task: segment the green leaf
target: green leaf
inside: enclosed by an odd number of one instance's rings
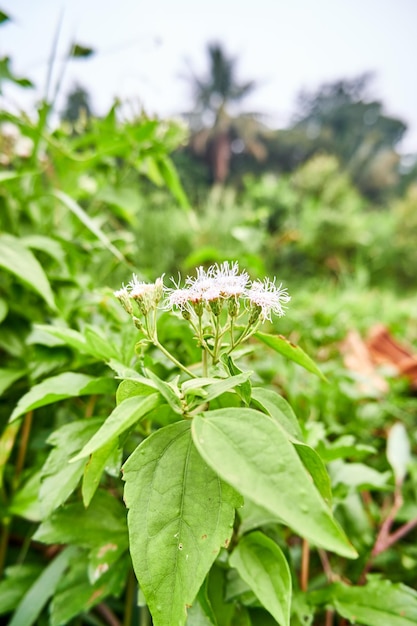
[[[370,455],[378,453],[375,447],[358,443],[355,437],[351,435],[343,435],[330,443],[328,442],[321,442],[319,448],[320,456],[322,457],[323,461],[327,463],[336,459],[344,458],[348,458],[351,460],[360,460]]]
[[[178,387],[173,383],[168,383],[162,380],[150,370],[147,370],[147,374],[151,380],[155,385],[161,394],[165,399],[171,408],[174,412],[180,415],[183,413],[183,408],[180,397],[180,393]]]
[[[193,438],[196,446],[204,460],[225,480],[244,496],[272,513],[302,536],[307,538],[319,546],[350,558],[356,557],[356,553],[318,492],[287,435],[276,422],[264,414],[249,408],[227,408],[207,412],[194,418],[192,425]]]
[[[100,333],[99,330],[91,326],[85,326],[84,333],[86,340],[87,348],[91,354],[93,354],[106,361],[117,357],[117,352],[114,346],[109,342],[109,338]]]
[[[76,43],[74,43],[71,48],[70,51],[69,56],[72,58],[87,58],[93,55],[95,52],[93,48],[84,46]]]
[[[327,380],[321,371],[314,362],[300,347],[293,344],[283,336],[279,335],[274,335],[258,332],[254,336],[272,349],[298,364],[307,370],[315,374],[325,381]]]
[[[115,383],[113,379],[109,378],[97,378],[83,374],[70,372],[65,373],[49,378],[36,385],[20,399],[10,418],[10,422],[18,418],[25,413],[31,410],[54,403],[67,398],[96,394],[109,394],[114,392]]]
[[[6,300],[5,300],[2,298],[0,298],[0,323],[5,319],[8,313],[8,306]]]
[[[351,491],[361,490],[376,489],[387,490],[391,489],[389,483],[391,476],[391,472],[380,472],[362,463],[347,463],[341,460],[335,460],[329,466],[329,470],[332,481],[334,487],[339,484],[346,485]]]
[[[393,584],[390,580],[372,579],[366,585],[354,587],[338,583],[333,586],[332,598],[334,607],[339,614],[350,621],[368,626],[379,626],[383,625],[396,626],[414,626],[417,622],[417,592],[413,589],[402,584]]]
[[[204,397],[204,401],[209,401],[216,398],[230,390],[234,389],[239,386],[247,382],[252,374],[252,372],[245,372],[235,376],[231,376],[223,380],[218,381],[210,385],[205,389],[206,393]]]
[[[109,537],[109,540],[104,544],[96,546],[90,551],[88,559],[88,572],[89,580],[94,583],[103,577],[106,573],[120,558],[128,553],[128,539],[127,526],[126,528],[125,536],[122,541],[115,542],[113,537]],[[131,567],[131,561],[129,556],[129,570]],[[126,581],[122,581],[123,587]]]
[[[126,263],[126,260],[123,255],[111,242],[105,234],[100,228],[76,202],[69,196],[61,190],[55,190],[51,193],[54,196],[64,204],[90,231],[96,238],[100,240],[105,247],[121,262]]]
[[[393,425],[388,434],[386,456],[393,470],[397,484],[402,484],[407,474],[408,466],[411,461],[411,449],[410,442],[405,427],[402,423],[398,422]]]
[[[34,328],[51,336],[59,340],[56,345],[67,345],[84,354],[89,354],[89,348],[85,337],[80,332],[70,328],[37,324]]]
[[[250,380],[247,380],[237,387],[236,391],[243,401],[247,407],[250,403],[251,399],[252,387]],[[231,375],[234,376],[243,373],[243,372],[234,362],[230,355],[223,355],[222,359]]]
[[[206,579],[199,591],[194,602],[187,612],[187,617],[186,626],[217,626],[217,621],[209,600],[207,586],[207,579]]]
[[[268,414],[275,419],[288,434],[291,439],[303,440],[303,438],[300,426],[296,417],[291,407],[285,399],[274,391],[260,387],[257,387],[252,389],[252,397],[254,404],[260,407]]]
[[[330,507],[332,500],[331,482],[324,463],[318,453],[312,448],[304,443],[294,442],[295,448],[301,460],[313,479],[315,485],[323,498]]]
[[[124,499],[129,510],[128,519],[131,554],[135,571],[153,618],[154,626],[183,625],[186,620],[186,606],[192,604],[205,577],[222,546],[228,545],[232,532],[235,507],[240,505],[240,497],[227,485],[203,462],[192,441],[189,421],[180,421],[157,431],[142,443],[129,458],[124,467],[125,492]]]
[[[8,567],[5,571],[5,577],[0,582],[0,615],[13,611],[18,605],[22,598],[41,573],[43,569],[43,565],[29,564],[21,564]]]
[[[0,10],[0,25],[4,24],[5,23],[11,19],[9,15],[8,15],[4,12]]]
[[[10,514],[19,516],[34,522],[39,522],[42,518],[42,514],[38,497],[41,483],[41,471],[32,473],[26,482],[13,496],[11,503],[8,508]]]
[[[114,449],[118,447],[118,439],[116,438],[106,443],[106,444],[91,454],[90,458],[85,466],[82,484],[82,495],[84,506],[88,507],[99,485],[103,473],[106,467],[108,460],[114,453]]]
[[[282,551],[274,541],[259,531],[244,536],[240,541],[230,557],[230,565],[238,570],[240,575],[253,591],[261,603],[275,619],[280,626],[290,626],[290,615],[292,588],[291,572],[286,559]]]
[[[126,521],[126,510],[121,502],[104,490],[98,491],[87,509],[79,502],[68,504],[57,510],[47,519],[42,522],[34,535],[34,539],[48,544],[75,544],[80,546],[96,548],[104,548],[104,552],[115,550],[119,548],[128,549],[128,539]]]
[[[65,577],[61,580],[51,603],[50,614],[50,626],[62,626],[75,623],[82,620],[73,620],[74,617],[82,613],[89,613],[92,607],[103,601],[105,597],[111,595],[118,598],[124,586],[130,565],[128,558],[121,558],[93,584],[88,577],[85,554],[81,553],[78,558],[73,560]],[[103,622],[89,621],[95,624]],[[88,623],[86,618],[83,622]]]
[[[6,182],[10,180],[14,180],[26,176],[35,174],[37,172],[18,172],[11,170],[7,170],[9,171],[1,171],[0,174],[0,183],[2,183]],[[1,80],[1,75],[0,77],[0,82]],[[0,64],[1,66],[1,62],[0,60]],[[0,72],[1,74],[1,70],[0,68]]]
[[[157,392],[147,396],[137,396],[129,398],[116,407],[100,428],[92,438],[72,460],[72,462],[76,462],[98,450],[111,441],[116,439],[120,434],[135,425],[136,422],[143,418],[161,402],[161,397]]]
[[[165,183],[182,208],[189,210],[190,209],[190,205],[182,186],[176,170],[172,163],[171,159],[167,156],[158,159],[159,171]]]
[[[12,424],[7,424],[1,435],[0,440],[0,489],[4,488],[3,487],[3,477],[7,462],[13,450],[14,444],[22,422],[20,421]]]
[[[57,311],[52,290],[48,280],[41,266],[35,256],[25,247],[21,243],[19,239],[8,234],[0,234],[0,266],[18,277],[23,283],[42,297],[52,310]]]
[[[56,508],[63,504],[76,487],[83,473],[85,461],[81,460],[76,463],[69,463],[70,457],[88,441],[101,423],[101,419],[91,419],[81,420],[67,424],[55,431],[47,440],[54,448],[50,453],[41,471],[41,485],[39,496],[43,517],[46,517]]]
[[[23,87],[33,87],[33,85],[28,79],[24,78],[19,78],[15,76],[10,68],[10,58],[6,56],[0,59],[0,96],[2,93],[2,84],[6,81],[10,81]]]
[[[8,387],[9,387],[17,380],[23,377],[27,372],[21,369],[19,370],[2,368],[0,371],[0,397]]]
[[[72,556],[75,552],[74,547],[67,547],[46,567],[38,578],[26,593],[20,603],[8,626],[30,626],[35,623],[42,610],[48,601],[53,595],[58,584],[65,571]]]
[[[132,380],[123,380],[119,385],[116,394],[116,400],[117,404],[121,404],[125,400],[137,396],[151,395],[157,389],[155,384],[154,384],[149,381],[149,384],[146,384],[140,381]]]
[[[65,253],[62,245],[55,239],[46,236],[35,234],[31,234],[21,238],[20,241],[28,248],[32,248],[36,250],[39,250],[47,254],[58,262],[62,267],[65,262]]]

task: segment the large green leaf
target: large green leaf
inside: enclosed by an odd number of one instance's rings
[[[243,579],[251,588],[261,603],[271,614],[281,626],[289,626],[292,589],[292,584],[290,568],[282,551],[274,541],[259,531],[245,536],[241,539],[232,554],[230,560],[230,565],[236,568]]]
[[[0,234],[0,266],[17,276],[22,282],[44,299],[51,309],[56,310],[56,306],[52,290],[48,280],[40,264],[32,252],[22,245],[19,239],[8,234]]]
[[[135,396],[127,399],[117,406],[92,438],[72,460],[76,462],[91,454],[113,440],[119,435],[131,427],[156,407],[161,402],[161,398],[158,393],[154,393],[146,396]]]
[[[235,507],[240,505],[240,498],[230,487],[222,482],[217,475],[201,458],[192,442],[189,421],[181,421],[158,430],[142,443],[129,458],[124,467],[125,491],[125,502],[129,509],[128,518],[131,555],[138,580],[152,614],[154,626],[183,625],[186,620],[186,606],[192,604],[204,579],[221,547],[228,545],[232,531]]]
[[[356,553],[332,515],[330,510],[321,497],[284,430],[268,416],[252,409],[240,408],[227,408],[207,412],[195,417],[192,424],[193,438],[196,446],[204,460],[226,481],[254,502],[272,513],[302,536],[307,538],[319,546],[351,558],[356,557]]]
[[[19,417],[29,411],[70,397],[95,394],[104,394],[113,393],[116,384],[112,378],[97,378],[80,373],[66,372],[50,378],[49,378],[36,385],[20,399],[11,416],[9,421],[11,422]]]
[[[307,370],[315,374],[324,380],[326,379],[322,372],[314,362],[300,347],[293,344],[282,335],[274,335],[258,332],[254,336],[275,351],[279,353],[303,367]]]
[[[53,595],[56,588],[67,567],[70,560],[75,551],[74,547],[67,547],[47,566],[23,597],[8,626],[30,626],[35,623],[44,606]]]
[[[402,584],[395,584],[387,580],[372,578],[369,583],[363,586],[348,586],[341,583],[335,584],[332,588],[332,603],[339,614],[353,622],[357,622],[366,626],[415,626],[417,622],[417,591]]]

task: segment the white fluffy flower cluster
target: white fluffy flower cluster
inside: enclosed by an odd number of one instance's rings
[[[154,283],[146,283],[138,280],[137,276],[134,273],[132,279],[127,286],[123,285],[121,289],[114,292],[115,297],[117,297],[127,312],[132,316],[133,310],[131,300],[133,300],[137,303],[140,310],[145,316],[152,310],[156,309],[163,296],[164,287],[163,286],[163,277],[158,278]]]
[[[216,308],[219,312],[224,302],[229,301],[229,311],[236,307],[241,298],[248,310],[257,312],[261,320],[271,320],[271,313],[280,316],[285,315],[284,306],[290,301],[290,297],[282,284],[278,286],[268,278],[251,282],[246,271],[239,272],[238,262],[229,263],[227,261],[221,264],[214,264],[206,270],[202,267],[197,268],[197,277],[188,277],[185,282],[186,286],[182,288],[178,286],[165,290],[167,294],[166,308],[176,308],[184,312],[202,312],[204,306],[209,306],[213,312]]]

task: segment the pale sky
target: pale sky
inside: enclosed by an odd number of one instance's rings
[[[0,56],[11,56],[15,74],[26,75],[36,83],[39,90],[22,95],[18,90],[7,90],[6,97],[27,108],[44,93],[49,59],[55,35],[62,15],[58,56],[61,61],[72,41],[95,48],[97,55],[87,60],[73,60],[66,66],[59,105],[76,81],[91,93],[94,112],[102,115],[112,104],[114,97],[130,98],[138,108],[140,102],[149,114],[174,115],[191,108],[189,85],[180,77],[189,74],[187,63],[200,75],[207,68],[207,42],[220,41],[228,54],[237,58],[238,76],[242,81],[254,79],[259,86],[246,102],[245,109],[265,113],[272,126],[284,127],[295,110],[296,97],[301,89],[315,90],[320,84],[342,78],[353,78],[364,72],[376,72],[371,94],[384,102],[386,114],[399,117],[410,125],[401,149],[405,152],[417,152],[417,86],[415,67],[417,56],[417,0],[136,0],[0,0],[0,8],[14,18],[14,22],[0,27]],[[58,63],[55,79],[62,69]]]

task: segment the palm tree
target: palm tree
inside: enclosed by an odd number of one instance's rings
[[[219,43],[208,44],[209,70],[207,78],[200,78],[193,73],[191,79],[194,102],[193,111],[186,114],[192,131],[190,146],[193,152],[199,155],[204,155],[209,164],[214,182],[223,184],[228,177],[233,149],[233,145],[238,146],[238,150],[250,152],[257,158],[265,158],[265,149],[259,140],[262,129],[254,114],[248,114],[231,115],[229,109],[238,104],[255,88],[255,81],[239,83],[236,74],[236,59],[227,56]]]

